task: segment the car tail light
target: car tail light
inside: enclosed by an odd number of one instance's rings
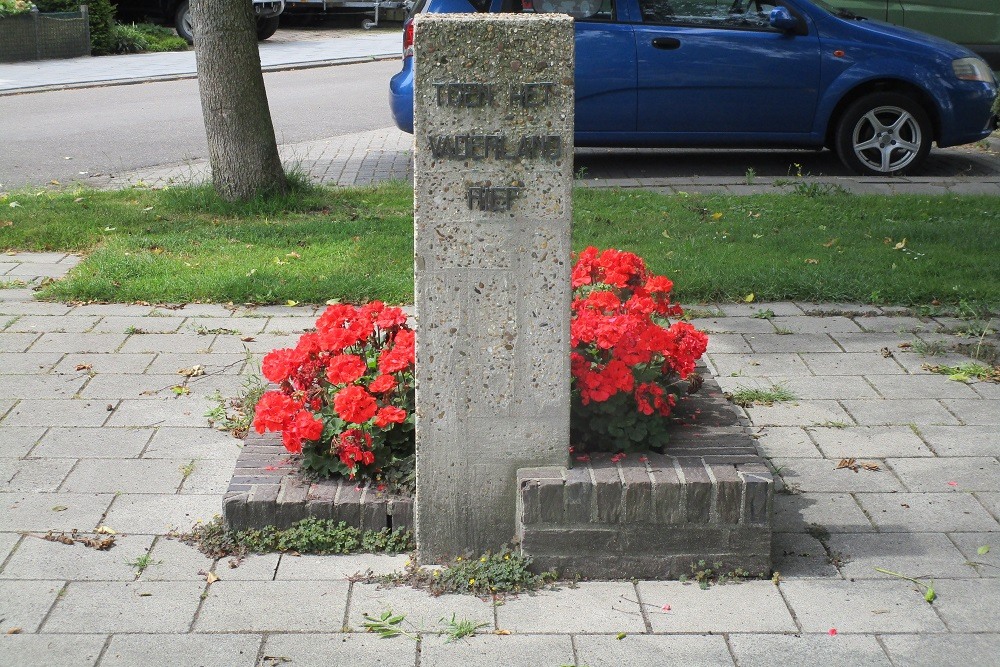
[[[414,56],[414,32],[413,19],[411,18],[404,23],[403,32],[403,59]]]

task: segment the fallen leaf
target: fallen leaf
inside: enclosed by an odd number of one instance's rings
[[[984,545],[977,548],[977,554],[981,556],[988,554],[992,548],[988,545]]]
[[[1,221],[0,222],[0,228],[10,227],[14,225],[13,221],[9,220],[3,220]]]
[[[615,637],[617,640],[621,640],[627,637],[627,633],[623,632],[619,632]]]
[[[848,469],[858,473],[859,467],[856,462],[856,458],[844,458],[840,460],[834,470],[844,469]]]
[[[219,581],[219,577],[213,572],[208,572],[206,576],[206,581],[209,585],[216,582]]]
[[[13,635],[20,634],[23,632],[22,628],[18,627],[12,627],[5,633],[8,635]]]
[[[753,302],[755,297],[754,293],[750,292],[752,293],[750,293],[744,297],[744,302],[748,303]]]
[[[91,370],[92,368],[92,364],[78,364],[74,367],[76,371],[80,371]]]
[[[245,336],[247,337],[242,337],[240,340],[243,342],[253,342],[255,341],[255,337],[251,336]]]
[[[205,375],[205,372],[203,366],[197,364],[189,368],[183,368],[178,370],[177,373],[186,377],[197,377]]]
[[[878,464],[871,462],[865,462],[861,464],[865,470],[877,472],[882,470]]]
[[[63,505],[58,505],[53,507],[52,506],[52,511],[59,512],[60,512],[64,511],[68,509],[68,507]]]
[[[723,216],[723,213],[719,212],[716,212],[711,215],[712,219],[716,221],[720,220]]]
[[[301,255],[296,252],[291,252],[286,254],[286,258],[287,257],[295,259],[300,259]]]
[[[95,533],[107,535],[117,535],[116,531],[109,527],[104,525],[100,525],[95,531]]]
[[[885,358],[891,358],[893,355],[892,351],[887,347],[883,347],[881,350],[881,355]]]
[[[912,343],[908,342],[903,342],[898,344],[899,349],[911,349],[913,345]]]
[[[933,603],[937,596],[933,586],[928,585],[926,591],[924,595],[924,599],[929,603]]]
[[[174,394],[178,396],[190,394],[190,389],[187,387],[182,385],[178,385],[171,388]]]
[[[895,244],[893,249],[896,250],[901,250],[905,248],[907,243],[907,239],[903,237],[902,241],[899,242]]]
[[[146,592],[141,592],[143,593],[139,593],[139,597],[151,597],[152,595],[152,593]]]
[[[838,240],[837,238],[834,238],[823,244],[822,243],[823,247],[830,248],[836,244]]]
[[[299,302],[292,300],[287,300],[286,303],[287,306],[292,307],[296,306]]]
[[[497,635],[507,636],[511,635],[511,631],[507,629],[499,629],[494,631],[494,634]]]
[[[814,265],[818,265],[820,260],[812,258],[807,258],[805,261],[806,264]]]

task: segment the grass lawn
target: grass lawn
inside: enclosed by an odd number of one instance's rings
[[[62,251],[83,253],[87,259],[66,278],[43,289],[41,298],[84,301],[213,302],[264,303],[384,300],[391,303],[412,302],[412,192],[408,184],[389,183],[373,188],[339,189],[300,187],[287,198],[236,205],[219,201],[209,187],[117,191],[15,192],[0,195],[0,248],[6,251]],[[574,247],[617,247],[643,255],[653,270],[673,278],[678,298],[684,302],[744,300],[752,292],[756,300],[790,299],[912,305],[969,303],[995,308],[1000,302],[1000,196],[879,196],[778,194],[665,196],[637,190],[577,190],[574,194]]]

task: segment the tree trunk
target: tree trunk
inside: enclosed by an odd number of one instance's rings
[[[206,130],[213,184],[217,193],[226,200],[248,200],[259,194],[287,193],[288,185],[280,160],[263,80],[257,43],[255,21],[250,0],[190,0],[193,22],[199,90]]]

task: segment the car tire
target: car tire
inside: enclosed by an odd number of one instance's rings
[[[186,40],[189,44],[193,44],[194,40],[193,19],[190,9],[189,2],[185,0],[177,8],[174,22],[175,28],[179,36]]]
[[[917,169],[929,153],[933,137],[932,125],[926,112],[914,99],[900,93],[882,92],[867,95],[852,103],[840,117],[837,127],[835,145],[839,157],[848,168],[859,174],[869,176],[885,176],[904,175]]]
[[[279,25],[279,16],[257,19],[256,25],[257,37],[258,41],[263,41],[274,35]]]

